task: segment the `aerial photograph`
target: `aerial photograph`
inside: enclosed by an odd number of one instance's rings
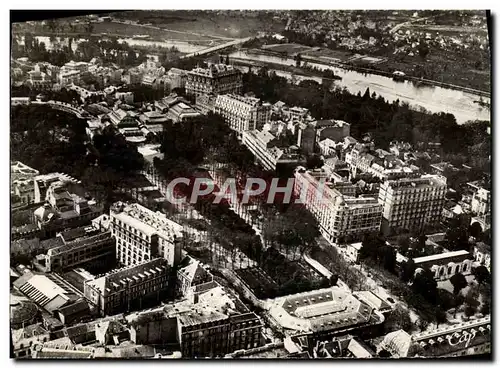
[[[157,10],[46,12],[30,19],[27,11],[10,11],[10,250],[9,281],[10,358],[16,360],[193,359],[346,359],[405,360],[446,358],[492,360],[491,188],[492,180],[491,89],[491,12],[486,10]]]

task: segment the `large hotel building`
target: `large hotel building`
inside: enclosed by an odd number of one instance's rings
[[[233,94],[218,95],[215,102],[214,112],[220,114],[232,129],[240,133],[251,130],[261,130],[265,124],[269,121],[271,112],[271,105],[268,103],[263,103],[257,98],[241,96]]]
[[[195,68],[187,73],[187,78],[185,85],[186,94],[197,97],[201,95],[210,94],[216,95],[221,94],[234,93],[239,94],[242,90],[242,73],[237,69],[229,65],[221,64],[213,64],[205,68]]]
[[[387,181],[381,184],[379,194],[379,202],[383,207],[383,214],[382,229],[384,233],[388,234],[393,230],[397,228],[405,229],[415,233],[423,231],[426,226],[431,226],[439,223],[441,218],[442,209],[444,204],[447,187],[445,179],[436,175],[425,175],[419,178],[411,178]]]
[[[180,262],[182,249],[182,226],[166,218],[165,215],[159,212],[154,212],[138,204],[125,204],[118,202],[113,205],[110,210],[110,228],[117,241],[117,260],[120,264],[125,266],[134,265],[159,257],[164,258],[169,266],[175,266]]]
[[[335,184],[328,181],[328,177],[322,172],[307,171],[300,166],[295,173],[295,177],[294,192],[317,219],[322,233],[329,242],[341,243],[358,239],[364,234],[379,231],[382,217],[382,207],[378,202],[376,198],[366,197],[354,197],[343,195],[339,190],[335,188]]]

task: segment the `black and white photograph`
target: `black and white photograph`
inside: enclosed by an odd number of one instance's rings
[[[420,360],[425,359],[492,360],[492,109],[492,13],[488,10],[183,10],[161,9],[114,11],[10,11],[10,122],[8,130],[10,169],[9,349],[12,360],[221,360]]]

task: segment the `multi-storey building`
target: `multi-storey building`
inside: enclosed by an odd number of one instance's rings
[[[38,171],[18,161],[12,161],[11,164],[11,193],[19,197],[20,202],[23,204],[31,204],[34,200],[34,179],[39,173]]]
[[[70,72],[77,71],[83,73],[83,72],[87,72],[89,70],[89,66],[90,64],[86,62],[80,62],[70,61],[62,66],[61,68],[61,72]]]
[[[287,109],[285,107],[284,112],[285,112],[284,116],[292,120],[304,120],[309,114],[309,110],[306,108],[299,107],[295,106]]]
[[[171,90],[175,89],[176,88],[185,88],[186,83],[187,79],[187,71],[181,69],[175,68],[171,68],[166,74],[166,82]]]
[[[216,357],[242,349],[256,348],[263,345],[262,331],[263,325],[256,314],[248,311],[241,302],[235,302],[234,296],[228,296],[228,292],[216,282],[212,281],[204,284],[197,285],[192,288],[196,296],[193,300],[185,300],[148,313],[143,313],[130,317],[131,331],[131,340],[137,344],[179,344],[182,356],[187,358]]]
[[[447,188],[445,179],[439,176],[433,175],[425,175],[420,178],[411,178],[385,181],[380,187],[379,196],[379,202],[383,207],[383,213],[382,230],[387,234],[397,228],[405,229],[415,233],[422,232],[426,226],[439,224],[445,199],[445,196]]]
[[[120,264],[125,265],[135,265],[152,259],[158,257],[164,258],[169,266],[175,266],[181,261],[182,241],[182,226],[166,218],[166,216],[160,212],[154,212],[139,204],[131,204],[127,205],[119,202],[113,205],[110,210],[110,228],[117,241],[117,259]]]
[[[127,73],[123,74],[122,75],[122,81],[126,83],[127,84],[140,84],[142,80],[143,73],[137,70],[130,69]]]
[[[205,94],[207,95],[202,95],[197,97],[196,100],[195,108],[203,114],[207,114],[214,111],[216,100],[216,96],[212,94]]]
[[[298,167],[295,173],[295,177],[294,192],[317,219],[321,231],[328,241],[338,243],[342,243],[348,240],[351,241],[358,239],[364,234],[379,231],[382,217],[382,207],[378,202],[376,198],[366,197],[352,197],[344,196],[339,190],[335,189],[335,184],[328,182],[328,176],[323,172],[306,171],[304,167]]]
[[[198,285],[211,281],[212,281],[213,277],[204,265],[199,261],[188,256],[182,262],[177,272],[177,284],[176,286],[178,294],[185,296],[192,287]]]
[[[80,182],[72,177],[66,174],[62,173],[51,173],[49,174],[41,175],[37,175],[34,179],[34,199],[35,203],[41,202],[45,200],[48,188],[53,183],[59,182],[67,184],[76,184]]]
[[[62,70],[59,76],[59,83],[63,86],[69,85],[72,84],[77,84],[80,82],[81,76],[81,72],[77,70],[73,71],[69,71],[63,72]]]
[[[168,287],[169,281],[170,268],[165,260],[161,258],[157,258],[138,265],[130,266],[113,271],[105,275],[95,279],[86,281],[84,285],[84,294],[86,298],[96,305],[102,315],[107,315],[119,313],[121,311],[128,311],[136,309],[140,309],[158,302],[166,297],[166,291]]]
[[[358,173],[366,173],[378,178],[382,181],[389,180],[394,180],[402,178],[415,178],[420,176],[420,171],[418,167],[414,165],[408,164],[400,159],[398,159],[394,153],[389,152],[379,149],[375,150],[373,143],[356,143],[350,152],[345,153],[345,161],[347,162],[354,177],[358,176]]]
[[[314,152],[317,144],[321,141],[330,140],[323,143],[320,148],[323,153],[325,149],[324,143],[330,144],[330,146],[336,142],[344,141],[343,140],[350,135],[350,124],[340,120],[320,120],[305,122],[298,129],[299,136],[298,141],[299,146],[306,152],[310,154]]]
[[[475,192],[472,198],[471,204],[471,208],[472,212],[480,216],[484,215],[490,212],[491,200],[491,193],[488,189],[481,188],[476,192]]]
[[[175,123],[176,123],[199,117],[201,114],[189,105],[183,102],[179,102],[169,108],[166,116],[170,119]]]
[[[121,109],[116,109],[111,112],[108,116],[109,119],[114,126],[119,129],[122,128],[137,127],[138,123],[136,118],[133,114],[129,113],[128,112]]]
[[[63,233],[57,236],[61,238],[63,245],[49,249],[46,254],[37,257],[36,260],[43,272],[63,271],[84,265],[101,267],[107,264],[110,265],[114,264],[116,257],[116,240],[112,237],[110,232],[103,232],[90,226],[90,227],[74,229],[73,233],[77,232],[79,234],[67,236]]]
[[[216,95],[221,94],[227,94],[232,93],[237,94],[241,93],[242,87],[242,75],[241,71],[229,65],[221,64],[212,64],[205,68],[195,68],[187,73],[187,79],[185,83],[186,94],[191,95],[196,97],[200,95],[212,93]]]
[[[129,91],[127,92],[116,92],[115,94],[115,98],[122,101],[127,104],[133,104],[134,100],[134,93]]]
[[[488,245],[482,242],[478,242],[475,246],[474,248],[473,255],[475,261],[479,265],[484,266],[489,270],[491,271],[491,247]]]
[[[222,116],[228,124],[230,128],[240,133],[250,130],[261,130],[270,119],[271,105],[267,103],[263,103],[257,98],[241,96],[233,94],[218,95],[215,104],[214,111]]]
[[[268,145],[275,137],[270,133],[266,131],[252,130],[250,131],[244,131],[242,137],[242,141],[254,155],[257,161],[267,170],[276,170],[278,165],[287,165],[287,164],[296,166],[305,163],[305,158],[297,152],[293,152],[289,149],[274,147],[268,147]]]
[[[35,69],[35,70],[28,72],[28,78],[26,82],[27,84],[36,89],[47,89],[52,87],[53,83],[52,79],[45,73],[36,68]]]
[[[346,122],[339,120],[335,120],[331,119],[329,120],[319,120],[312,123],[315,126],[317,134],[316,141],[320,141],[329,138],[335,142],[339,142],[344,140],[344,138],[350,136],[350,124]]]
[[[35,202],[37,203],[44,199],[47,203],[35,210],[34,214],[35,224],[40,232],[40,236],[44,238],[55,236],[57,232],[70,228],[78,227],[90,224],[92,220],[101,215],[103,210],[102,206],[97,204],[94,200],[88,200],[74,193],[74,191],[79,190],[77,186],[73,187],[77,182],[72,178],[59,174],[52,174],[48,175],[35,177]]]
[[[95,91],[91,91],[79,86],[75,85],[76,84],[72,84],[68,86],[68,88],[78,93],[80,96],[81,101],[84,102],[87,98],[95,96],[103,95],[102,91],[97,92]]]

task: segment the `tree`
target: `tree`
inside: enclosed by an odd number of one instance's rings
[[[469,230],[470,235],[474,237],[474,238],[478,240],[482,238],[483,233],[482,228],[479,222],[475,222],[471,224]]]
[[[421,295],[431,303],[436,303],[437,295],[437,283],[435,279],[434,280],[434,275],[431,271],[427,269],[423,269],[416,274],[412,286],[413,290]]]
[[[402,281],[407,282],[412,281],[415,274],[416,268],[416,266],[414,261],[411,257],[407,262],[403,262],[401,269],[401,277]]]
[[[323,161],[320,156],[316,155],[312,155],[307,158],[307,160],[306,165],[308,169],[315,169],[320,167],[323,166]]]
[[[428,46],[425,42],[426,41],[421,40],[418,47],[418,52],[420,57],[424,60],[425,60],[430,50]]]
[[[429,324],[429,322],[423,319],[419,319],[418,322],[418,326],[420,330],[420,332],[422,332],[426,330]]]
[[[476,312],[477,311],[477,307],[472,305],[466,305],[465,310],[465,312],[464,310],[466,316],[469,317],[473,316]]]
[[[300,53],[298,53],[295,58],[297,68],[298,67],[302,66],[301,65],[302,57]]]
[[[389,332],[402,329],[409,332],[413,329],[413,324],[410,317],[409,311],[403,307],[399,304],[397,304],[394,309],[390,313],[386,320],[385,325],[387,332]]]
[[[406,256],[407,253],[410,246],[410,239],[408,235],[406,234],[402,234],[398,236],[397,243],[399,248],[399,252],[404,256]]]
[[[439,324],[445,323],[447,322],[447,318],[446,314],[443,310],[439,309],[436,312],[436,320],[437,326],[435,327],[439,327]]]
[[[378,354],[379,357],[382,358],[391,358],[392,356],[392,354],[388,351],[384,349],[382,349]]]
[[[460,273],[455,273],[450,279],[451,284],[452,282],[453,288],[453,292],[455,295],[457,294],[464,288],[468,285],[467,281],[464,275]]]
[[[479,284],[481,284],[484,282],[490,283],[491,281],[491,277],[490,273],[486,267],[484,266],[479,266],[472,269],[472,273]]]
[[[438,302],[440,307],[444,310],[448,310],[454,307],[455,303],[454,294],[451,293],[444,289],[438,289]]]
[[[491,310],[491,306],[489,301],[485,301],[487,302],[483,302],[480,308],[480,313],[484,315],[486,315],[490,314]]]
[[[340,277],[336,274],[333,274],[330,278],[330,286],[336,286],[338,282],[339,278]]]

